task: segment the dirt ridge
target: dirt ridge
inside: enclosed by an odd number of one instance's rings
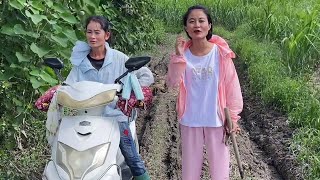
[[[244,119],[247,119],[242,123],[248,133],[250,134],[250,138],[259,145],[259,146],[265,153],[268,157],[268,163],[276,168],[279,174],[285,179],[296,180],[300,180],[304,179],[301,167],[294,156],[290,150],[290,140],[292,137],[294,129],[289,126],[287,117],[279,112],[274,108],[270,107],[266,107],[261,104],[261,99],[249,92],[248,89],[249,87],[244,88],[244,102],[251,102],[245,104],[243,113],[242,114]],[[244,82],[241,84],[249,84]]]

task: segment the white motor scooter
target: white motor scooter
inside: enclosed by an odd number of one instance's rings
[[[69,115],[59,108],[56,112],[61,114],[61,120],[59,120],[57,131],[52,139],[51,146],[51,160],[47,163],[41,179],[48,180],[120,180],[125,176],[127,180],[132,177],[131,173],[126,164],[119,148],[120,138],[118,123],[114,118],[101,116],[107,103],[109,103],[118,98],[117,94],[121,92],[122,86],[120,79],[126,76],[128,72],[139,69],[150,61],[150,57],[135,57],[128,60],[125,65],[128,71],[115,80],[115,84],[104,84],[96,82],[87,81],[83,81],[68,85],[63,83],[55,93],[56,103],[61,107],[66,107],[72,110],[72,115]],[[61,82],[63,82],[59,69],[63,68],[63,64],[59,59],[53,58],[47,58],[44,63],[54,70]],[[130,121],[130,128],[138,150],[139,147],[136,132],[135,121]]]

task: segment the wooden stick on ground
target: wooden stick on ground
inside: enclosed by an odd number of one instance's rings
[[[238,147],[235,136],[235,132],[231,132],[230,134],[233,146],[233,150],[234,149],[237,162],[241,178],[242,179],[244,178],[244,174],[240,158]],[[228,125],[229,131],[231,131],[233,127],[231,126],[233,126],[230,115],[229,110],[230,109],[226,108],[224,109],[226,118]]]

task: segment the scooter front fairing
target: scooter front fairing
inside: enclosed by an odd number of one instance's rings
[[[121,179],[117,172],[116,156],[110,156],[110,154],[117,154],[120,138],[117,121],[100,116],[65,116],[62,120],[59,129],[57,139],[53,145],[52,150],[52,161],[49,162],[44,173],[47,179],[54,179],[59,176],[59,179],[108,179],[104,177],[109,177],[112,179]]]

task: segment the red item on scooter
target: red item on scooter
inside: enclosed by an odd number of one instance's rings
[[[152,91],[150,87],[144,86],[145,87],[141,87],[144,97],[143,102],[142,100],[143,105],[141,107],[141,102],[136,98],[134,93],[132,91],[130,97],[128,100],[124,99],[120,96],[118,101],[117,104],[117,105],[122,112],[127,116],[131,117],[131,113],[133,108],[138,108],[143,109],[145,110],[150,108],[152,103],[153,96]]]
[[[144,96],[143,105],[139,107],[140,102],[136,98],[133,92],[131,93],[130,97],[131,98],[127,101],[121,97],[119,97],[119,99],[117,103],[117,105],[122,112],[127,116],[131,117],[131,113],[133,108],[148,109],[150,108],[152,103],[153,97],[152,91],[150,87],[141,87]],[[54,86],[48,90],[40,97],[39,97],[35,103],[36,108],[39,110],[46,112],[48,111],[51,100],[54,94],[58,88],[60,86]]]
[[[46,112],[48,111],[50,103],[51,103],[51,100],[54,94],[59,86],[60,85],[52,87],[45,92],[41,97],[39,97],[35,103],[36,108],[39,110]]]

